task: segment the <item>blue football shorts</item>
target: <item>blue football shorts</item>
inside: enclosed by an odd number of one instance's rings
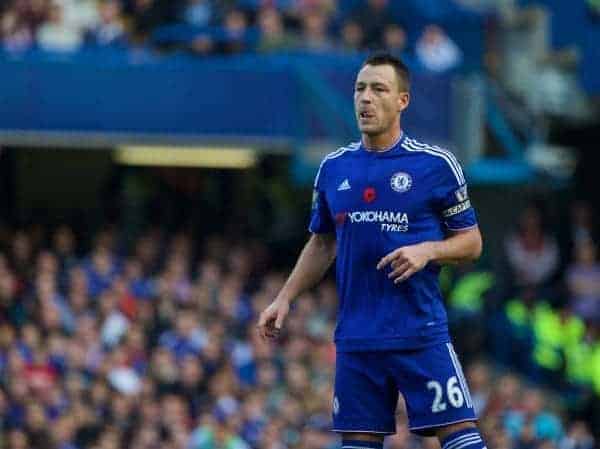
[[[395,416],[399,393],[403,394],[406,404],[410,430],[421,435],[432,435],[434,428],[455,423],[476,420],[470,393],[458,358],[451,343],[443,343],[415,350],[406,350],[351,352],[338,352],[336,361],[335,388],[333,403],[333,430],[337,432],[357,432],[387,434],[396,433]]]

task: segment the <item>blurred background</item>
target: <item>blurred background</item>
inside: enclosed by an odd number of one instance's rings
[[[10,449],[337,449],[338,437],[329,432],[335,350],[331,342],[337,303],[333,276],[297,300],[281,341],[271,345],[258,340],[255,330],[256,315],[275,297],[308,235],[307,227],[312,180],[322,155],[359,138],[352,111],[353,80],[362,61],[370,50],[385,48],[404,59],[413,72],[412,103],[402,122],[407,134],[453,149],[465,169],[485,240],[484,257],[474,266],[444,269],[441,278],[455,343],[463,360],[489,449],[592,449],[600,439],[600,264],[598,260],[598,143],[600,139],[600,2],[593,0],[131,0],[1,0],[0,9],[0,447]],[[403,404],[398,405],[398,434],[386,439],[386,449],[437,448],[437,441],[409,435]]]

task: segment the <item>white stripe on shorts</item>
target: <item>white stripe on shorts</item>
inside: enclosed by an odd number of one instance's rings
[[[462,390],[464,395],[466,404],[468,408],[472,408],[472,402],[470,392],[467,385],[462,368],[457,356],[451,343],[446,343],[452,362],[454,368],[456,373]]]

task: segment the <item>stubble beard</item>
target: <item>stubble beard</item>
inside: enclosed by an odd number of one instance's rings
[[[388,132],[391,128],[391,124],[385,125],[378,123],[376,126],[372,127],[367,126],[366,128],[360,129],[361,133],[367,136],[372,137],[376,137],[380,135],[382,135]]]

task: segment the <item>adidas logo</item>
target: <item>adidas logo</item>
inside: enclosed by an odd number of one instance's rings
[[[351,188],[350,184],[348,179],[347,178],[338,186],[337,190],[339,191],[350,190]]]

